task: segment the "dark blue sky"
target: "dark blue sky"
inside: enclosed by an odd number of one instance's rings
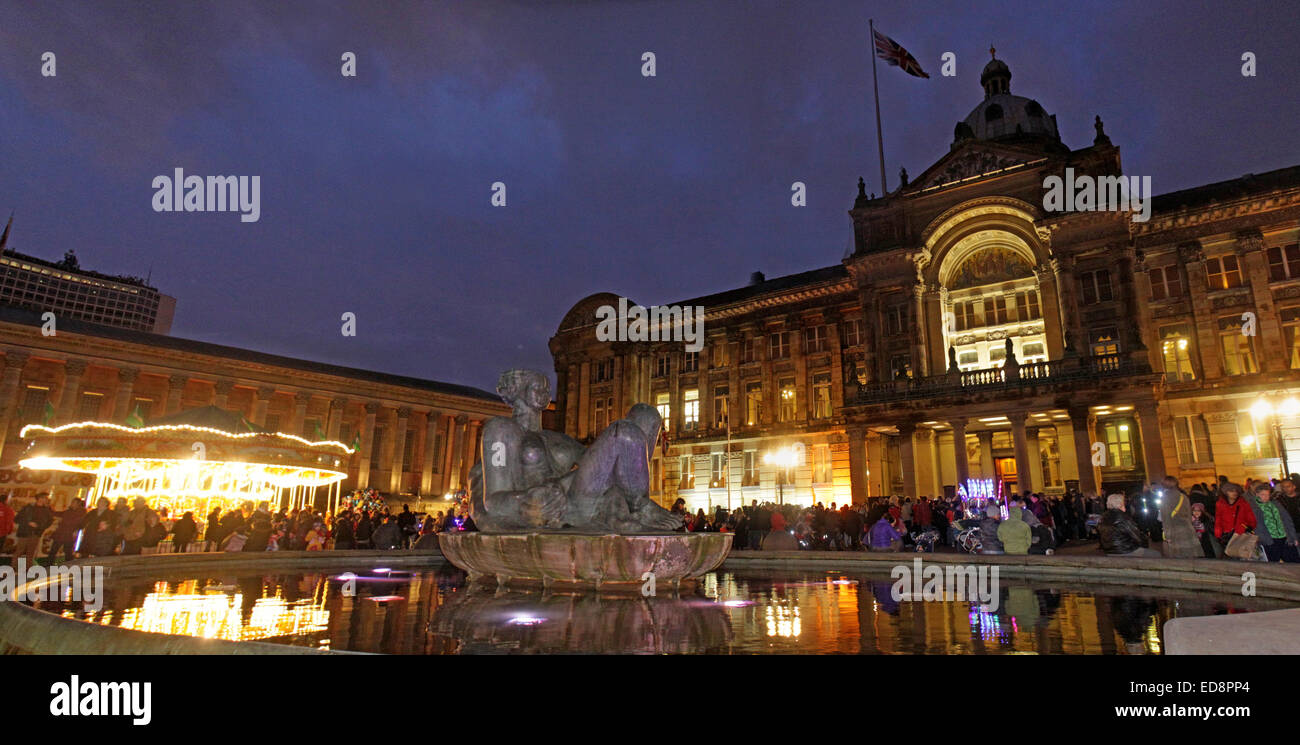
[[[190,3],[22,3],[6,0],[0,9],[0,212],[16,211],[11,247],[53,260],[72,247],[88,269],[144,276],[179,302],[173,334],[269,352],[491,388],[498,370],[521,365],[553,370],[546,343],[571,304],[596,291],[613,291],[649,305],[742,286],[756,269],[770,277],[836,263],[850,244],[849,209],[859,174],[879,193],[867,19],[908,48],[933,77],[923,80],[880,66],[887,170],[892,182],[901,164],[915,176],[947,151],[954,124],[982,99],[978,78],[991,42],[1013,71],[1012,92],[1037,99],[1055,116],[1066,145],[1088,146],[1099,112],[1129,174],[1151,176],[1157,193],[1300,163],[1300,67],[1294,3],[1072,2],[1051,12],[1036,2],[738,2]],[[179,166],[196,175],[258,175],[262,180],[261,221],[246,225],[235,214],[153,213],[151,180]],[[807,183],[808,207],[790,207],[790,183]],[[344,50],[358,54],[358,78],[339,75]],[[489,206],[492,182],[507,183],[508,207]],[[40,77],[40,55],[56,52],[58,77]],[[940,54],[957,54],[957,78],[940,77]],[[1258,55],[1258,77],[1240,75],[1242,51]],[[358,314],[356,338],[339,334],[344,311]],[[657,54],[657,78],[639,74],[644,51]]]

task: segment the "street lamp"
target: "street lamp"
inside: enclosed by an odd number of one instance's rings
[[[1262,395],[1250,408],[1250,412],[1255,419],[1268,419],[1276,448],[1281,460],[1283,479],[1289,475],[1289,465],[1286,445],[1278,415],[1290,418],[1300,415],[1300,400],[1293,396],[1289,396],[1276,406],[1267,398]]]
[[[797,464],[798,458],[797,453],[788,446],[765,454],[763,460],[765,464],[777,466],[782,469],[778,479],[779,493],[779,504],[783,504],[783,491],[786,475],[789,469]]]

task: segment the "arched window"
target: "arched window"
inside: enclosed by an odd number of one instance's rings
[[[1039,103],[1035,101],[1031,101],[1026,105],[1025,110],[1027,115],[1032,118],[1040,118],[1044,116],[1045,112]]]
[[[1000,105],[994,104],[986,108],[985,113],[986,122],[989,122],[1002,119],[1003,117],[1003,111]]]

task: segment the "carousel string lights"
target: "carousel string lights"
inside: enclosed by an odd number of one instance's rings
[[[26,425],[19,434],[31,443],[20,465],[27,469],[84,473],[97,476],[88,500],[144,497],[153,508],[164,507],[176,512],[193,511],[202,515],[216,505],[227,511],[247,502],[265,501],[274,506],[299,507],[314,503],[319,488],[327,488],[327,508],[334,512],[341,499],[339,485],[346,476],[347,460],[355,451],[338,441],[313,442],[289,433],[241,432],[183,423],[134,428],[105,422],[81,422],[52,428],[41,425]]]

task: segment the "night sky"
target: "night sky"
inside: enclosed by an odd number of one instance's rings
[[[15,211],[11,248],[54,261],[73,248],[86,269],[143,276],[179,301],[173,335],[321,361],[492,388],[498,371],[518,365],[553,371],[547,343],[570,305],[593,292],[612,291],[644,304],[667,303],[744,285],[756,269],[772,277],[836,263],[851,244],[850,209],[860,174],[879,193],[867,18],[911,51],[932,77],[925,81],[879,66],[887,171],[893,185],[901,165],[915,177],[947,151],[955,125],[983,98],[978,79],[992,43],[1013,71],[1012,92],[1041,101],[1072,148],[1090,146],[1099,113],[1129,175],[1150,175],[1156,194],[1300,163],[1300,69],[1295,4],[1156,2],[1072,3],[1048,13],[1041,2],[744,2],[294,3],[281,2],[75,3],[4,1],[0,13],[0,221]],[[261,176],[261,220],[244,224],[235,213],[155,213],[151,181],[178,166],[190,174]],[[793,181],[807,183],[808,207],[789,205]],[[344,51],[358,54],[358,77],[339,74]],[[957,77],[940,77],[940,55],[957,54]],[[44,51],[57,54],[57,78],[39,75]],[[507,184],[507,208],[489,202],[493,181]],[[1241,76],[1242,52],[1257,54],[1258,76]],[[641,54],[657,56],[657,77],[641,77]],[[357,336],[340,334],[344,311],[357,314]]]

